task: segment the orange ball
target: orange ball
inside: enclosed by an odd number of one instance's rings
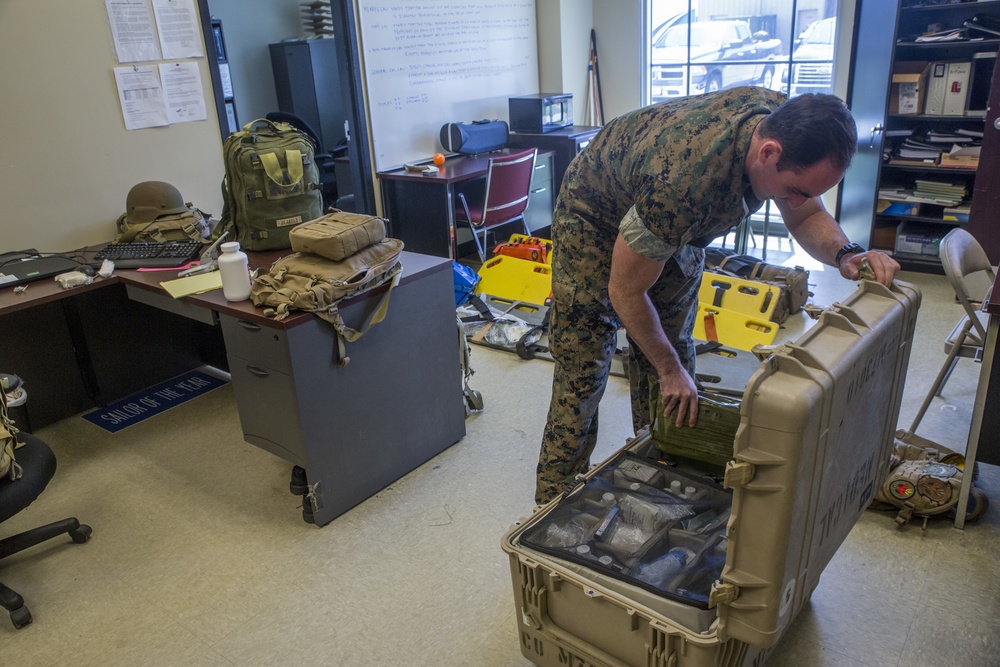
[[[444,164],[446,159],[442,153],[436,153],[433,157],[433,161],[435,165],[440,166]]]

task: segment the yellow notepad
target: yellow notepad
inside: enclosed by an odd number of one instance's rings
[[[217,289],[221,289],[222,285],[221,273],[217,271],[210,272],[162,282],[160,284],[173,298],[178,299],[191,294],[198,294]]]

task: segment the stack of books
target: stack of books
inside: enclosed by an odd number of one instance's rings
[[[956,207],[961,203],[967,194],[967,187],[961,183],[956,184],[933,180],[916,179],[912,195],[929,200],[934,200],[933,203],[948,207]]]

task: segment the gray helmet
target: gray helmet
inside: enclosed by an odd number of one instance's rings
[[[180,192],[173,186],[167,183],[158,181],[147,181],[139,183],[132,187],[127,196],[126,205],[126,216],[128,221],[134,223],[151,222],[162,216],[186,212],[188,208]]]

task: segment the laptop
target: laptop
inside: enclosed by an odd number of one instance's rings
[[[39,256],[29,251],[19,251],[0,254],[0,288],[9,287],[44,279],[66,272],[78,269],[81,265],[76,260],[60,255]]]

